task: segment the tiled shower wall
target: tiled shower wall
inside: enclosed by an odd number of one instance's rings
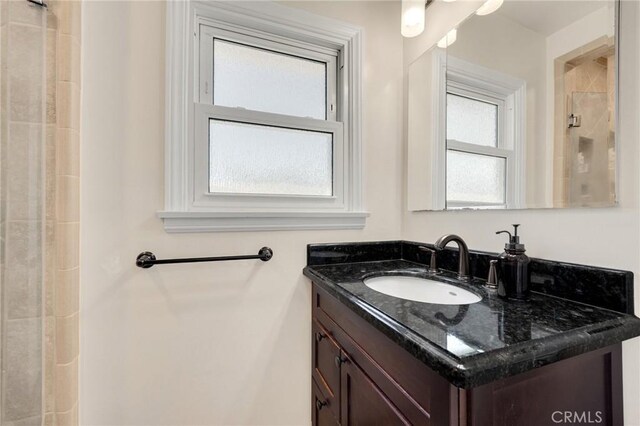
[[[581,206],[580,195],[576,190],[582,182],[571,173],[576,162],[575,145],[576,129],[567,129],[567,119],[569,112],[573,112],[572,97],[586,93],[602,93],[602,101],[608,104],[603,114],[596,113],[598,104],[586,109],[587,113],[583,118],[582,125],[578,134],[590,136],[595,139],[598,150],[596,157],[597,163],[592,166],[606,170],[596,178],[589,175],[585,180],[592,196],[592,200],[588,201],[590,206],[608,206],[615,202],[616,185],[615,178],[616,173],[615,144],[615,59],[612,39],[600,38],[555,60],[554,80],[554,109],[564,113],[554,115],[554,167],[553,182],[555,207]],[[583,95],[582,106],[592,99]],[[597,138],[596,133],[608,133]],[[603,124],[608,120],[608,126]]]
[[[44,266],[43,223],[44,219],[43,204],[44,185],[42,164],[47,130],[44,120],[45,86],[46,17],[38,8],[11,1],[0,1],[0,98],[1,102],[0,169],[1,235],[0,306],[0,349],[2,368],[0,375],[0,424],[38,424],[42,421],[43,353],[43,290]]]
[[[0,378],[0,424],[17,425],[46,424],[77,425],[79,229],[79,199],[80,3],[73,1],[50,1],[47,9],[29,3],[25,0],[0,0],[0,242],[0,360],[2,367]]]
[[[615,60],[613,56],[589,59],[567,70],[564,77],[565,83],[566,110],[581,115],[582,121],[580,128],[565,129],[564,174],[564,186],[565,202],[572,206],[580,206],[585,195],[590,205],[608,205],[615,202],[615,150],[612,148],[614,141],[613,98],[615,87],[613,77]],[[577,160],[578,142],[583,137],[592,140],[592,158],[585,160],[589,165],[587,174],[575,173]],[[582,187],[588,188],[584,195]]]
[[[55,67],[48,67],[48,72],[54,72],[55,76],[49,75],[52,89],[48,91],[48,98],[54,97],[56,102],[50,102],[48,109],[48,123],[55,124],[55,142],[48,151],[47,160],[48,172],[47,177],[48,194],[55,189],[55,195],[47,199],[47,234],[53,234],[55,243],[49,245],[50,252],[47,257],[46,280],[47,297],[45,305],[46,315],[45,376],[45,424],[77,425],[79,332],[78,327],[79,305],[79,197],[80,186],[79,177],[80,142],[79,138],[80,106],[80,1],[62,1],[50,3],[50,15],[56,24],[55,35],[52,33],[48,56],[55,56]]]

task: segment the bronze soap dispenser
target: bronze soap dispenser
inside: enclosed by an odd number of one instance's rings
[[[498,273],[498,295],[505,298],[523,301],[527,299],[529,295],[530,272],[529,267],[530,259],[525,253],[525,245],[520,243],[520,239],[517,233],[519,224],[514,224],[514,233],[512,234],[508,231],[499,231],[495,234],[505,233],[509,235],[509,241],[505,246],[505,250],[498,258],[499,262]]]

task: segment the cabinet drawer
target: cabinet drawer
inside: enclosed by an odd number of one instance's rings
[[[313,341],[312,345],[313,351],[312,359],[313,367],[313,378],[318,385],[327,387],[326,396],[330,406],[333,411],[336,418],[339,419],[340,413],[337,408],[340,395],[340,362],[336,363],[336,358],[340,360],[340,349],[334,340],[332,334],[317,321],[313,321],[312,327],[313,335]]]
[[[341,372],[342,387],[341,402],[341,417],[343,426],[369,425],[400,426],[410,426],[410,422],[376,385],[354,362],[352,358],[344,354],[344,365]],[[428,417],[415,422],[416,425],[428,425]]]
[[[312,424],[315,426],[325,426],[330,425],[334,426],[339,424],[334,416],[334,412],[337,410],[336,401],[332,401],[321,389],[324,385],[318,385],[314,378],[312,381]]]

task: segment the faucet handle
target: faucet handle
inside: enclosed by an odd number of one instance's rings
[[[497,289],[497,273],[496,266],[498,262],[497,260],[490,260],[489,274],[488,275],[486,286],[489,288],[493,289]]]
[[[428,271],[431,275],[437,273],[436,255],[436,251],[433,249],[423,246],[419,246],[418,249],[422,251],[426,252],[430,254],[430,265]]]

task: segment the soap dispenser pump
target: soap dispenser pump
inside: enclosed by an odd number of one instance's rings
[[[520,238],[518,235],[518,230],[519,224],[513,224],[514,230],[513,234],[507,230],[495,232],[499,234],[505,233],[509,235],[509,242],[505,244],[505,250],[498,258],[499,262],[498,275],[498,295],[506,298],[518,300],[527,300],[529,293],[529,288],[530,274],[529,267],[530,259],[525,253],[525,245],[520,243]]]

